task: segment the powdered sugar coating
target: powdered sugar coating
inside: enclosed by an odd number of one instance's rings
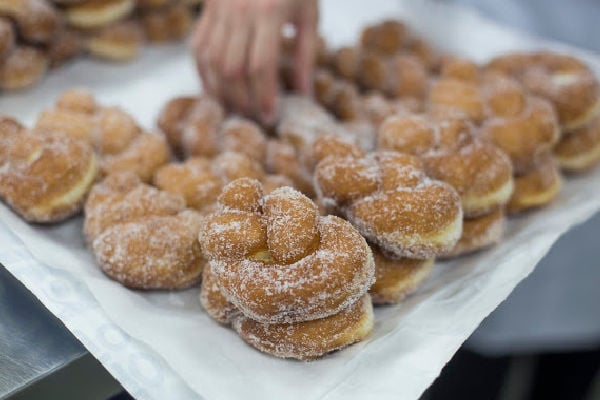
[[[362,298],[339,313],[329,317],[304,322],[267,324],[254,321],[244,316],[237,316],[233,321],[232,326],[246,342],[259,350],[277,357],[305,360],[315,359],[333,351],[338,350],[366,338],[372,330],[374,325],[374,319],[371,301],[369,295],[364,295]]]
[[[363,158],[340,158],[330,157],[319,163],[315,172],[315,184],[318,189],[319,198],[326,204],[333,205],[369,240],[396,256],[421,259],[433,257],[438,253],[452,247],[460,237],[462,222],[462,210],[459,197],[453,188],[442,182],[430,179],[424,174],[419,160],[411,156],[394,153],[373,153]]]
[[[314,204],[291,188],[283,186],[261,200],[264,214],[242,210],[248,209],[241,203],[237,210],[228,207],[209,217],[200,238],[205,253],[210,260],[211,267],[224,294],[241,312],[255,320],[272,323],[304,321],[321,318],[338,313],[361,297],[372,283],[374,270],[372,256],[366,242],[350,224],[336,217],[318,217]],[[297,235],[301,238],[291,238],[289,232],[307,232]],[[229,187],[235,187],[239,181],[234,181]]]

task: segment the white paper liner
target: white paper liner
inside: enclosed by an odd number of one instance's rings
[[[198,300],[198,288],[172,293],[148,293],[129,291],[104,276],[86,250],[81,232],[81,218],[53,227],[32,226],[25,223],[4,206],[0,204],[0,261],[40,299],[135,397],[141,399],[304,399],[417,399],[473,330],[531,271],[560,235],[576,224],[585,221],[600,209],[600,167],[588,175],[568,179],[558,200],[548,208],[510,221],[504,242],[488,251],[454,261],[436,264],[433,276],[418,292],[399,305],[376,309],[376,329],[370,339],[317,361],[308,363],[278,359],[264,355],[246,345],[234,332],[213,322],[202,310]],[[125,65],[103,65],[88,61],[79,61],[56,71],[38,87],[23,93],[0,96],[0,111],[31,123],[39,111],[48,106],[62,90],[74,86],[84,86],[94,91],[100,103],[121,105],[147,127],[153,126],[158,110],[171,96],[196,92],[199,86],[192,63],[182,45],[147,49],[139,61]],[[545,47],[563,50],[573,50],[563,46],[539,41],[497,26],[467,10],[428,2],[377,0],[323,0],[322,29],[332,44],[351,43],[365,23],[384,18],[400,17],[406,20],[419,32],[442,47],[481,61],[502,51]],[[581,51],[574,51],[599,72],[600,59]]]

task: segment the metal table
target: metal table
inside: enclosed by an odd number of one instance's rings
[[[8,398],[12,399],[51,398],[72,399],[80,398],[95,399],[105,399],[123,389],[86,350],[78,340],[25,287],[0,265],[0,399]]]

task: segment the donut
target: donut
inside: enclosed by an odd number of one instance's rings
[[[346,46],[338,49],[332,54],[331,67],[335,74],[341,78],[350,81],[354,81],[358,78],[361,56],[362,54],[360,49],[355,47]]]
[[[361,35],[361,46],[371,51],[386,55],[394,55],[407,45],[407,43],[410,39],[408,29],[401,21],[393,20],[387,20],[375,25],[369,26],[364,29]]]
[[[541,157],[534,169],[523,175],[515,177],[515,186],[513,194],[507,206],[507,210],[510,214],[514,214],[544,206],[552,202],[558,195],[562,187],[562,179],[558,167],[554,161],[550,153]]]
[[[417,56],[407,54],[398,55],[391,59],[391,71],[389,81],[389,86],[388,93],[393,97],[411,97],[419,99],[424,97],[427,83],[427,72],[425,66]]]
[[[246,316],[256,321],[272,324],[306,321],[325,318],[339,313],[353,304],[366,293],[374,278],[374,267],[371,251],[363,238],[348,222],[333,216],[320,217],[312,201],[290,187],[282,187],[265,196],[258,181],[245,178],[234,181],[225,187],[219,199],[219,211],[208,217],[199,237],[204,253],[208,257],[211,268],[224,295]]]
[[[372,300],[375,305],[380,304],[393,304],[401,302],[408,295],[421,285],[431,274],[435,260],[434,258],[421,260],[404,258],[397,259],[389,258],[382,254],[379,250],[372,248],[375,262],[375,274],[376,280],[369,290]]]
[[[15,34],[11,23],[8,19],[0,17],[0,63],[8,56],[15,46]]]
[[[73,59],[82,53],[84,49],[84,41],[82,35],[72,30],[66,29],[60,29],[48,45],[46,51],[52,67],[60,66]]]
[[[121,152],[117,154],[107,154],[102,160],[102,170],[105,175],[122,171],[131,171],[137,174],[143,182],[147,182],[151,181],[157,169],[168,162],[170,158],[169,149],[164,136],[154,133],[147,132],[139,135]]]
[[[523,93],[508,80],[496,77],[495,87],[491,87],[488,92],[488,100],[490,116],[483,124],[481,130],[481,137],[485,140],[490,141],[503,150],[511,159],[516,174],[523,174],[533,169],[540,155],[547,153],[555,146],[560,137],[560,130],[555,112],[550,102],[539,97],[531,96],[523,97]]]
[[[173,216],[146,216],[143,220],[110,226],[99,235],[92,243],[92,249],[103,272],[111,278],[130,288],[147,290],[152,289],[170,290],[188,288],[199,281],[205,261],[196,238],[203,219],[196,213],[188,210]]]
[[[509,201],[513,188],[512,168],[510,160],[500,149],[488,143],[483,142],[474,137],[470,125],[462,118],[449,114],[433,119],[417,115],[393,116],[386,119],[379,129],[378,138],[378,148],[384,150],[392,150],[418,156],[422,160],[426,173],[433,178],[449,183],[459,194],[464,215],[471,218],[484,215],[505,204]]]
[[[429,107],[435,110],[437,108],[454,110],[463,113],[471,120],[476,123],[481,123],[484,119],[484,101],[480,90],[478,84],[464,81],[452,78],[441,78],[433,83],[430,88],[428,98]]]
[[[364,89],[380,91],[386,93],[390,87],[391,65],[388,59],[380,54],[372,53],[368,53],[363,55],[360,60],[359,73],[359,83]]]
[[[274,356],[284,358],[293,358],[301,360],[313,360],[333,351],[341,349],[368,337],[374,326],[374,318],[371,301],[369,295],[365,295],[356,302],[337,314],[322,319],[293,323],[279,323],[269,324],[258,322],[244,316],[238,316],[233,319],[232,326],[236,331],[247,343],[261,351]]]
[[[34,47],[18,46],[2,61],[0,61],[0,89],[5,90],[16,90],[25,88],[31,86],[41,80],[47,71],[49,63],[48,59],[43,52]]]
[[[14,119],[0,114],[0,165],[3,165],[6,160],[7,155],[10,141],[16,135],[18,135],[26,131],[25,127],[21,123]]]
[[[86,48],[90,55],[106,60],[117,61],[127,61],[137,57],[143,44],[143,33],[139,24],[133,21],[125,21],[104,27],[98,31],[91,34],[86,43]]]
[[[236,316],[240,315],[239,311],[223,294],[220,289],[216,278],[210,267],[209,263],[204,268],[202,276],[202,281],[200,295],[200,302],[204,309],[211,318],[223,324],[230,324]]]
[[[173,216],[183,211],[185,207],[185,201],[181,196],[163,191],[142,183],[137,175],[131,172],[127,171],[109,175],[102,181],[93,186],[86,201],[84,211],[85,216],[83,229],[87,242],[91,245],[108,227],[144,219],[149,216]]]
[[[193,156],[198,156],[213,157],[220,151],[218,130],[224,118],[224,111],[221,105],[216,100],[206,96],[202,96],[190,107],[182,124],[182,128],[178,137],[170,138],[176,139],[171,144],[173,148],[181,148],[183,153],[186,157]]]
[[[411,54],[417,57],[430,73],[436,72],[440,69],[441,56],[431,44],[423,38],[413,37],[409,42],[406,47],[406,51]]]
[[[376,152],[360,157],[348,157],[330,156],[320,161],[315,170],[314,181],[319,199],[328,207],[330,212],[340,213],[354,225],[364,237],[395,257],[427,259],[454,246],[461,233],[463,215],[459,197],[455,190],[448,184],[428,178],[419,159],[410,155],[391,152]]]
[[[207,159],[197,158],[191,158],[180,164],[168,164],[157,170],[153,181],[155,186],[166,192],[181,195],[185,200],[187,205],[203,213],[207,211],[211,211],[220,193],[223,186],[223,178],[212,171],[211,172],[210,163]]]
[[[229,117],[223,121],[220,131],[220,135],[222,139],[222,143],[220,147],[223,151],[227,151],[245,154],[252,159],[261,162],[265,159],[267,148],[267,137],[259,125],[252,121],[241,117]]]
[[[600,86],[593,72],[581,60],[569,55],[546,51],[536,51],[527,53],[512,53],[495,58],[487,65],[488,69],[508,74],[518,79],[533,93],[550,101],[556,109],[561,127],[566,131],[573,130],[583,126],[600,113]]]
[[[600,117],[596,117],[586,125],[563,136],[559,143],[554,148],[554,156],[562,170],[568,172],[582,172],[590,169],[600,163]]]
[[[98,171],[98,163],[91,147],[85,142],[61,135],[45,134],[34,134],[5,121],[1,130],[5,131],[8,124],[22,132],[8,137],[4,153],[4,161],[0,169],[0,196],[21,216],[27,221],[41,223],[48,223],[61,221],[77,213],[81,210],[85,196],[96,178]]]
[[[58,12],[50,3],[45,0],[9,0],[0,2],[0,16],[4,16],[12,19],[15,23],[18,34],[25,42],[32,44],[45,44],[50,42],[59,29],[61,24],[61,19]]]
[[[56,101],[56,108],[61,109],[68,110],[91,115],[97,112],[99,107],[91,92],[82,88],[74,88],[65,91],[60,95]]]
[[[505,219],[503,209],[499,208],[489,214],[475,218],[471,218],[463,220],[463,231],[461,237],[453,249],[440,255],[440,258],[451,258],[471,253],[488,247],[500,241],[504,232],[505,226]]]
[[[88,29],[101,28],[123,19],[131,14],[135,6],[135,0],[86,0],[85,2],[77,3],[67,7],[65,10],[66,21],[70,26],[81,29]]]
[[[123,152],[143,133],[134,118],[118,107],[102,107],[96,111],[94,129],[91,136],[92,143],[97,151],[104,156],[118,154]],[[79,107],[85,107],[85,103],[81,103]],[[61,103],[58,102],[59,108]]]
[[[159,114],[157,124],[160,130],[164,133],[173,152],[178,156],[182,156],[183,152],[181,140],[183,125],[189,112],[196,102],[196,98],[189,96],[187,97],[181,97],[173,98],[165,104]]]
[[[197,238],[203,219],[197,212],[184,210],[185,202],[180,196],[167,193],[142,183],[135,174],[127,172],[107,176],[105,180],[95,185],[92,189],[85,205],[84,234],[104,273],[127,287],[139,289],[178,289],[187,287],[199,281],[205,262]]]
[[[448,57],[443,57],[440,63],[440,77],[445,78],[455,79],[468,82],[478,82],[480,73],[478,65],[473,61],[463,58],[452,56],[446,56]]]
[[[269,173],[284,176],[293,182],[293,187],[309,197],[313,197],[315,193],[312,182],[312,176],[306,168],[294,146],[281,140],[276,139],[272,139],[267,142],[265,162],[265,170]]]
[[[181,3],[176,3],[160,8],[154,8],[145,12],[141,16],[141,23],[144,33],[145,38],[150,42],[155,43],[162,43],[170,41],[179,40],[185,37],[191,28],[193,21],[193,16],[191,10],[185,5]]]

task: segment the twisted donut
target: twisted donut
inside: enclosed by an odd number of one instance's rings
[[[460,237],[463,217],[460,199],[455,190],[449,184],[429,179],[425,174],[421,162],[414,156],[390,152],[378,152],[360,157],[350,157],[330,156],[320,161],[315,170],[315,184],[319,198],[326,206],[344,215],[367,239],[381,247],[384,251],[397,257],[424,259],[429,258],[452,247]]]
[[[176,289],[188,287],[199,280],[205,262],[196,238],[203,220],[199,213],[184,209],[185,203],[181,197],[160,191],[155,188],[142,184],[136,175],[129,173],[109,175],[102,183],[94,186],[86,203],[85,210],[84,230],[87,239],[104,273],[113,279],[130,288],[147,289]]]
[[[511,53],[496,58],[488,63],[487,69],[507,74],[514,77],[520,81],[533,93],[550,101],[556,109],[561,126],[566,131],[574,130],[583,126],[593,119],[600,111],[600,85],[593,72],[580,60],[572,56],[546,51],[535,52]]]
[[[97,160],[90,146],[85,142],[60,135],[47,134],[43,135],[31,133],[12,120],[2,119],[0,123],[0,139],[3,143],[0,152],[0,196],[19,214],[28,221],[44,223],[57,222],[75,214],[80,211],[86,194],[96,178],[98,170]]]
[[[378,136],[379,148],[385,150],[393,150],[419,156],[422,160],[429,176],[446,182],[453,186],[460,196],[464,215],[468,217],[476,217],[486,214],[507,203],[513,191],[512,167],[510,161],[503,152],[494,146],[476,139],[472,128],[465,119],[451,115],[440,116],[433,121],[423,116],[413,115],[390,117],[381,125]]]
[[[349,223],[334,216],[322,217],[318,216],[317,208],[309,199],[289,187],[280,188],[263,197],[261,183],[250,179],[239,179],[226,186],[219,200],[220,210],[208,218],[200,237],[203,249],[210,261],[211,268],[224,295],[245,315],[254,320],[267,323],[287,323],[320,319],[336,314],[350,306],[366,293],[373,280],[374,268],[371,252],[364,240]]]

